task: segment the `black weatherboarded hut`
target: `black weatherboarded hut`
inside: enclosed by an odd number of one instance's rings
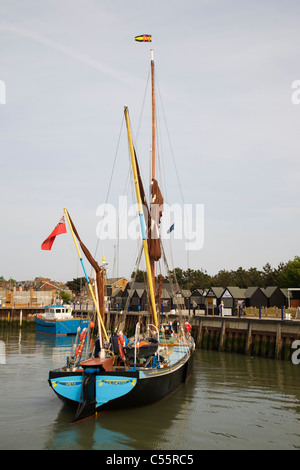
[[[246,307],[267,307],[267,297],[261,288],[257,287],[250,287],[245,290],[246,303]]]
[[[282,289],[277,286],[271,286],[264,289],[262,289],[266,296],[267,297],[268,307],[279,307],[277,308],[289,306],[288,305],[288,296],[287,289]]]

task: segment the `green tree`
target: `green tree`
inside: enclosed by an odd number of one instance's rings
[[[205,271],[201,270],[197,270],[187,269],[185,271],[178,267],[174,269],[176,277],[178,283],[181,288],[186,289],[194,290],[198,288],[203,289],[210,286],[211,282],[211,278]],[[172,271],[170,275],[174,283],[174,274]]]
[[[295,256],[293,261],[288,261],[284,267],[283,265],[279,275],[280,285],[280,287],[286,287],[284,288],[293,287],[300,287],[300,258],[299,256]]]
[[[277,270],[273,269],[270,264],[271,263],[266,263],[266,264],[262,269],[262,274],[263,287],[271,286],[275,286],[278,285],[278,274]]]
[[[68,303],[71,302],[72,298],[72,295],[70,291],[61,290],[59,293],[60,296],[64,303]]]
[[[247,288],[248,286],[248,274],[246,270],[244,268],[240,267],[235,271],[233,272],[234,276],[234,286],[236,286],[242,288]]]
[[[213,276],[211,279],[211,285],[215,287],[223,287],[225,288],[229,286],[234,286],[234,275],[232,271],[230,272],[223,269],[219,271],[217,275]]]
[[[81,291],[81,290],[86,284],[86,278],[84,277],[80,277],[82,278],[73,278],[73,280],[72,281],[68,281],[66,284],[71,291],[77,295],[79,295]]]
[[[135,277],[135,281],[138,282],[145,282],[146,279],[147,281],[147,272],[139,269],[135,272],[136,271],[132,272],[131,277],[132,281]]]
[[[211,281],[211,276],[207,274],[207,272],[201,269],[199,270],[193,270],[191,275],[189,277],[188,287],[191,291],[197,289],[204,289],[210,287],[211,285],[212,279]]]
[[[248,270],[247,274],[248,278],[247,286],[245,287],[253,287],[257,286],[259,287],[263,287],[263,280],[261,271],[260,271],[256,268],[250,267]],[[272,284],[267,284],[270,285]]]

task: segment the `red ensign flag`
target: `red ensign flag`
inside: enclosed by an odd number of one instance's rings
[[[63,216],[53,231],[43,243],[42,242],[41,249],[44,250],[51,250],[52,246],[57,235],[65,233],[67,233],[66,227],[65,220],[64,216]]]

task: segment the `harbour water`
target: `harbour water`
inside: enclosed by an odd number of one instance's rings
[[[0,329],[0,339],[5,345],[5,364],[0,364],[0,450],[41,450],[45,449],[70,450],[87,450],[91,449],[116,451],[131,450],[255,450],[300,449],[300,366],[287,361],[280,361],[258,357],[249,357],[241,354],[201,350],[196,350],[192,378],[174,394],[162,402],[141,408],[103,413],[96,417],[73,425],[68,424],[75,413],[64,406],[50,388],[47,381],[49,370],[58,367],[63,364],[75,337],[57,338],[37,334],[31,331],[15,329]]]

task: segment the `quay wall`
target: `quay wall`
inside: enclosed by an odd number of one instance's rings
[[[193,334],[197,347],[204,349],[212,349],[220,351],[226,351],[247,354],[253,356],[262,356],[277,359],[290,360],[294,351],[293,346],[295,341],[300,340],[300,320],[263,319],[251,318],[237,318],[233,317],[227,318],[214,316],[210,317],[200,317],[191,321]]]
[[[192,332],[197,348],[202,349],[211,349],[221,351],[225,351],[284,360],[290,360],[295,349],[295,341],[300,341],[300,319],[283,319],[279,317],[273,318],[220,316],[201,315],[191,316],[187,313],[180,315],[183,321],[188,320],[192,327]],[[129,335],[134,334],[135,326],[139,319],[142,326],[146,326],[150,320],[148,312],[123,312],[111,311],[105,313],[105,325],[107,330],[112,331],[116,328],[125,332]],[[0,308],[0,326],[9,325],[23,327],[34,326],[34,314],[43,312],[42,308],[32,308],[19,309]],[[177,315],[171,314],[164,314],[160,316],[162,322],[172,322]],[[89,317],[91,312],[87,310],[77,310],[73,313],[77,316]]]

